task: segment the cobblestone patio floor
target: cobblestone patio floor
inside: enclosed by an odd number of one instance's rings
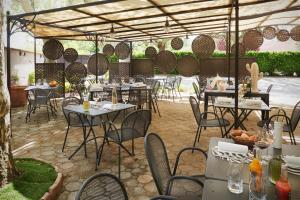
[[[42,109],[37,111],[31,118],[29,122],[25,124],[25,108],[12,109],[12,121],[13,139],[12,144],[15,157],[30,157],[43,159],[57,166],[64,176],[64,182],[62,192],[59,197],[60,200],[73,199],[82,182],[88,177],[98,172],[108,172],[117,175],[117,146],[113,144],[104,149],[103,156],[99,169],[95,172],[95,148],[93,143],[87,144],[88,158],[85,158],[83,149],[78,152],[70,161],[68,157],[82,141],[82,129],[71,128],[64,152],[61,151],[67,125],[60,108],[58,109],[57,116],[53,116],[48,122],[46,111]],[[196,129],[196,125],[190,105],[186,102],[182,103],[176,103],[165,101],[160,101],[159,104],[162,116],[161,118],[157,114],[153,114],[152,123],[148,132],[156,132],[161,136],[165,143],[168,151],[171,167],[173,166],[177,153],[183,148],[192,146]],[[122,151],[122,158],[121,177],[126,187],[130,199],[137,200],[145,200],[158,194],[150,172],[148,166],[144,151],[143,138],[135,140],[135,156],[129,156],[126,152]],[[205,168],[205,162],[201,157],[196,154],[187,153],[183,157],[178,173],[188,175],[203,173]],[[220,137],[220,131],[216,128],[210,128],[203,132],[197,147],[207,150],[210,137],[215,136]],[[250,130],[258,130],[256,123],[259,119],[253,112],[245,123]],[[96,128],[96,135],[103,135],[103,128]],[[232,121],[232,119],[228,114],[226,117]],[[296,135],[300,135],[298,127]],[[125,144],[130,148],[131,143]],[[203,111],[203,103],[201,108]],[[120,117],[124,117],[121,113]]]

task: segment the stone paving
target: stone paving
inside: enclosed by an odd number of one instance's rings
[[[117,175],[118,170],[117,163],[117,146],[112,144],[104,149],[103,156],[99,169],[95,172],[95,147],[92,142],[87,145],[88,158],[85,158],[83,149],[78,152],[70,161],[68,157],[82,141],[82,130],[78,128],[71,128],[64,153],[61,150],[67,125],[61,110],[59,108],[56,116],[51,117],[50,121],[48,121],[46,112],[42,109],[37,111],[31,118],[29,122],[25,124],[25,108],[12,109],[12,119],[13,139],[12,144],[15,157],[30,157],[43,159],[57,166],[64,176],[64,182],[62,192],[58,199],[63,200],[73,200],[75,195],[81,184],[86,178],[98,172],[107,172]],[[171,166],[172,168],[177,154],[182,148],[192,146],[196,129],[196,125],[190,105],[186,102],[178,102],[160,101],[159,104],[162,116],[161,119],[157,114],[153,114],[153,120],[148,132],[154,132],[159,134],[165,142],[169,156]],[[135,140],[135,156],[129,156],[126,152],[122,151],[122,157],[121,178],[126,187],[130,199],[137,200],[145,200],[158,194],[148,166],[144,151],[143,138]],[[178,174],[190,175],[203,173],[205,169],[205,162],[201,156],[197,157],[197,154],[186,153],[183,158],[178,171]],[[215,136],[220,137],[220,131],[216,128],[210,128],[203,132],[197,147],[207,150],[210,137]],[[258,130],[256,123],[259,119],[254,112],[245,123],[250,130]],[[103,135],[103,129],[99,127],[95,129],[97,135]],[[296,135],[300,135],[298,127]],[[231,116],[225,116],[232,121]],[[125,144],[130,148],[131,143]],[[203,103],[200,108],[203,110]],[[118,118],[117,123],[121,122]],[[120,118],[124,116],[121,113]],[[101,139],[97,142],[100,143]]]

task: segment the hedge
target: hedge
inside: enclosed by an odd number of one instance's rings
[[[277,75],[279,71],[280,73],[284,75],[291,76],[295,71],[299,77],[300,73],[300,52],[255,52],[251,51],[253,52],[247,52],[245,56],[246,57],[255,57],[260,68],[260,71],[264,72],[268,72],[271,75]],[[177,51],[179,52],[174,52],[174,53],[177,58],[178,59],[185,55],[193,55],[193,53],[192,52],[184,51]],[[225,57],[226,55],[225,53],[221,52],[214,52],[212,56],[213,57]],[[138,53],[133,55],[133,58],[145,58],[145,57],[144,53]],[[170,73],[173,74],[177,74],[177,73],[176,69]],[[156,68],[155,73],[161,73]]]

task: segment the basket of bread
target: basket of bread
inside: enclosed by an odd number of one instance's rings
[[[232,130],[230,134],[231,138],[233,139],[235,143],[239,144],[246,145],[250,148],[253,148],[254,144],[260,139],[256,135],[246,132],[248,131],[240,130]]]

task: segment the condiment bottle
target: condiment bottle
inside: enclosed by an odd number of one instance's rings
[[[117,104],[117,93],[116,88],[115,86],[112,90],[112,104]]]
[[[276,121],[274,121],[274,140],[273,147],[277,149],[281,149],[282,147],[282,136],[283,126],[282,122]]]
[[[277,200],[290,200],[291,198],[291,186],[289,182],[288,181],[288,177],[287,164],[283,163],[281,166],[281,174],[280,178],[276,183],[276,194]]]
[[[88,100],[88,96],[84,96],[83,99],[84,99],[83,104],[83,109],[84,111],[88,111],[90,107],[90,104]]]
[[[279,180],[281,172],[281,164],[284,163],[283,159],[281,157],[281,149],[279,149],[273,148],[273,156],[269,163],[269,168],[268,172],[269,174],[269,178],[270,182],[274,184]]]

